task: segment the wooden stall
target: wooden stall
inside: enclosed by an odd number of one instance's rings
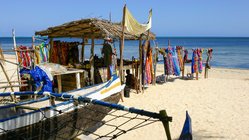
[[[122,37],[126,40],[139,40],[139,51],[141,55],[141,53],[142,49],[141,48],[142,43],[140,43],[144,40],[153,40],[155,39],[155,35],[153,33],[149,32],[144,33],[138,36],[130,34],[130,33],[125,30],[127,29],[122,28],[122,27],[121,23],[114,23],[107,20],[100,19],[94,18],[90,18],[88,19],[83,19],[70,22],[62,24],[62,25],[51,27],[45,30],[35,32],[35,35],[43,36],[47,36],[50,40],[50,46],[54,46],[54,39],[59,38],[78,38],[82,39],[81,46],[82,44],[82,61],[84,66],[83,67],[88,69],[89,73],[89,78],[92,84],[93,84],[97,83],[94,81],[95,73],[94,69],[96,68],[95,61],[98,61],[94,59],[95,52],[94,54],[94,49],[96,45],[102,45],[100,44],[96,44],[95,41],[97,39],[103,39],[107,37],[110,37],[121,42]],[[137,68],[137,72],[139,76],[138,78],[140,83],[141,83],[142,67],[142,62],[140,61],[136,61],[139,65],[139,66],[132,64],[123,67],[123,59],[122,52],[119,53],[121,54],[120,59],[120,60],[118,64],[118,71],[120,66],[122,71],[123,72],[119,71],[122,82],[124,82],[124,75],[122,74],[125,69],[130,69],[135,67],[139,67],[139,71]],[[89,62],[85,62],[85,50],[87,45],[91,46],[90,49],[90,55]],[[91,44],[89,44],[84,40],[91,40]],[[139,60],[141,60],[142,56],[140,55],[140,56]],[[120,42],[120,46],[121,48],[121,44]],[[124,50],[120,49],[120,51]]]

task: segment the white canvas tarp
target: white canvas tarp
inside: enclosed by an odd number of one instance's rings
[[[147,24],[141,24],[136,20],[126,6],[125,9],[126,7],[125,12],[125,26],[128,32],[134,35],[139,35],[145,32],[151,28],[152,26],[152,11],[150,10],[149,14],[149,18]]]

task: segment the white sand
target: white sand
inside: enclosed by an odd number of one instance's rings
[[[220,68],[212,68],[209,73],[209,78],[205,80],[201,74],[199,80],[184,80],[171,77],[173,80],[162,85],[151,86],[142,93],[139,94],[131,93],[130,98],[125,98],[125,101],[120,103],[126,106],[134,107],[155,112],[165,109],[167,110],[168,115],[173,117],[173,121],[170,125],[171,134],[173,139],[177,139],[181,132],[185,118],[185,112],[187,109],[192,119],[192,126],[194,139],[235,139],[244,140],[249,139],[249,81],[249,70],[226,69]],[[130,131],[116,139],[122,140],[132,140],[141,139],[145,140],[158,139],[156,140],[166,139],[165,132],[163,126],[160,122],[158,122],[132,131]],[[97,134],[106,133],[110,130],[108,127],[103,126],[96,131]],[[15,67],[14,65],[7,64],[6,68],[9,74],[13,74]],[[110,122],[110,124],[116,125],[121,123],[127,119],[120,119],[115,121]],[[123,129],[128,129],[139,121],[136,121],[124,126]],[[163,66],[158,64],[158,75],[163,72]],[[4,77],[2,72],[0,69],[0,78],[3,82]],[[124,113],[123,111],[119,111],[115,114],[120,114]],[[13,57],[9,56],[11,61],[15,61]],[[186,72],[190,72],[190,68],[187,68]],[[110,119],[107,116],[105,120]],[[91,135],[89,136],[93,137],[95,136]]]

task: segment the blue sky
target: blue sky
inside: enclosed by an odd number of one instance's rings
[[[96,17],[108,19],[110,11],[112,14],[112,21],[122,21],[122,9],[125,3],[126,3],[129,9],[138,21],[142,23],[147,21],[149,9],[153,9],[153,17],[152,31],[158,35],[156,36],[216,36],[249,37],[249,0],[93,0],[89,1],[85,0],[42,0],[38,1],[32,0],[4,0],[0,2],[0,37],[5,36],[11,36],[11,29],[15,28],[17,36],[33,36],[35,31],[41,30],[51,26],[62,24],[66,22],[83,18],[87,18]]]

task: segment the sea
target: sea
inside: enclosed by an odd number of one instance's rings
[[[212,48],[213,50],[213,56],[211,60],[211,66],[215,67],[230,68],[245,69],[249,69],[249,37],[157,37],[155,41],[151,41],[151,46],[154,47],[157,43],[159,48],[167,48],[169,40],[171,46],[183,46],[189,50],[189,60],[192,55],[192,49],[197,48],[205,48],[203,49]],[[137,58],[139,57],[139,41],[125,41],[124,54],[124,59],[132,59],[132,57]],[[4,49],[9,49],[13,48],[13,41],[12,37],[0,37],[0,46]],[[16,41],[17,45],[32,46],[32,37],[16,37]],[[102,45],[96,45],[94,52],[97,56],[101,57],[101,53]],[[90,57],[90,45],[85,46],[85,57],[86,59]],[[113,47],[116,48],[119,57],[119,46],[120,42],[118,40],[114,40]],[[75,39],[66,39],[62,38],[59,40],[68,41],[77,41],[81,42],[81,40]],[[103,40],[98,40],[94,43],[99,44],[103,43]],[[35,44],[41,43],[41,41],[36,41]],[[87,42],[90,44],[90,40]],[[159,59],[162,58],[160,55]]]

